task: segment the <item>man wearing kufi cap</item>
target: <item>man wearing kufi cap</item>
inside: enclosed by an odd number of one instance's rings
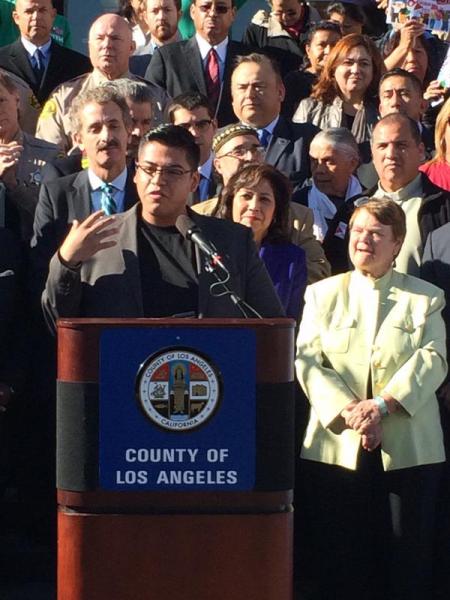
[[[264,150],[259,140],[257,130],[249,126],[239,123],[220,128],[213,139],[213,150],[215,154],[214,165],[217,172],[221,175],[225,187],[231,176],[246,164],[253,163],[259,164],[264,162]],[[313,216],[311,211],[306,207],[295,202],[291,202],[290,209],[292,225],[291,232],[291,241],[305,250],[308,270],[308,282],[312,283],[326,277],[330,274],[330,268],[321,246],[315,239],[313,233]],[[218,203],[218,197],[193,205],[192,209],[199,213],[214,216]]]

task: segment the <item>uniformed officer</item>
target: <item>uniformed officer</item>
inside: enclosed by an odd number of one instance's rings
[[[19,96],[17,88],[10,77],[0,73],[0,227],[6,227],[14,231],[22,240],[27,241],[31,238],[35,208],[37,203],[40,180],[40,169],[46,162],[55,158],[59,152],[57,146],[36,138],[21,130],[18,118],[19,110]]]
[[[129,59],[134,49],[130,25],[126,20],[115,14],[104,14],[95,21],[91,27],[89,34],[89,54],[93,69],[92,73],[75,78],[57,87],[45,105],[38,121],[37,132],[38,137],[57,144],[62,150],[67,151],[73,146],[72,133],[69,114],[71,105],[75,97],[108,81],[126,77],[135,80],[145,81],[129,73]],[[164,90],[157,85],[146,82],[151,90],[155,104],[154,125],[163,122],[163,113],[170,98]]]

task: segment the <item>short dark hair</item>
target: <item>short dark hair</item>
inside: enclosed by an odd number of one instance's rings
[[[309,29],[307,36],[304,43],[306,45],[310,45],[312,41],[315,34],[320,31],[325,31],[337,33],[341,38],[342,34],[341,29],[337,23],[327,20],[323,20],[313,24]]]
[[[179,149],[185,151],[186,159],[193,171],[198,169],[200,157],[200,152],[199,147],[196,143],[194,138],[191,133],[182,127],[170,124],[167,124],[156,127],[143,136],[139,144],[138,157],[142,150],[148,143],[155,142],[167,147]]]
[[[174,123],[174,113],[178,110],[183,109],[191,111],[202,107],[206,109],[211,119],[214,119],[214,111],[207,97],[199,92],[186,92],[175,97],[169,105],[167,111],[168,116],[171,123]]]
[[[131,20],[133,18],[133,14],[134,12],[130,0],[119,0],[117,14],[127,19],[127,20]]]
[[[418,126],[417,122],[412,119],[406,115],[401,113],[390,113],[379,120],[375,125],[372,133],[374,134],[375,130],[382,124],[388,124],[397,122],[402,121],[406,124],[410,131],[412,137],[417,146],[422,142],[421,133]],[[373,134],[372,136],[372,142],[373,140]]]
[[[350,219],[349,226],[351,231],[356,217],[361,211],[365,210],[379,221],[383,225],[391,226],[394,240],[403,242],[406,235],[406,217],[402,208],[392,200],[387,198],[368,198],[366,202],[361,201],[355,209]]]
[[[287,177],[271,165],[267,164],[247,164],[231,177],[220,196],[219,203],[215,216],[232,220],[232,211],[234,198],[237,192],[244,187],[251,188],[262,181],[267,181],[271,187],[273,191],[275,199],[275,209],[273,221],[270,225],[267,233],[265,239],[271,242],[283,242],[289,240],[289,206],[291,195],[291,185]]]
[[[380,90],[382,83],[392,77],[401,77],[410,80],[416,90],[422,97],[423,93],[422,84],[418,78],[415,74],[404,69],[397,67],[385,73],[381,77],[379,85]]]
[[[252,52],[252,53],[244,55],[238,55],[235,59],[233,67],[233,71],[242,64],[249,63],[255,63],[259,65],[266,64],[272,68],[278,80],[282,82],[283,80],[279,64],[275,59],[263,53]]]
[[[333,13],[337,13],[343,17],[347,17],[363,25],[365,24],[365,15],[362,9],[358,6],[356,4],[344,2],[335,2],[328,6],[326,13],[329,18]]]

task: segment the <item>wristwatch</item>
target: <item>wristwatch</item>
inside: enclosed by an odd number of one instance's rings
[[[378,395],[373,399],[379,410],[382,418],[386,417],[389,415],[389,411],[385,400],[383,397]]]

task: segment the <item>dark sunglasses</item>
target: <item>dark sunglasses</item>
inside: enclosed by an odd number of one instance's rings
[[[206,3],[208,4],[203,4],[198,6],[198,8],[201,12],[205,13],[209,13],[214,8],[215,12],[219,14],[226,14],[231,8],[231,7],[223,5],[218,5],[211,3]]]

